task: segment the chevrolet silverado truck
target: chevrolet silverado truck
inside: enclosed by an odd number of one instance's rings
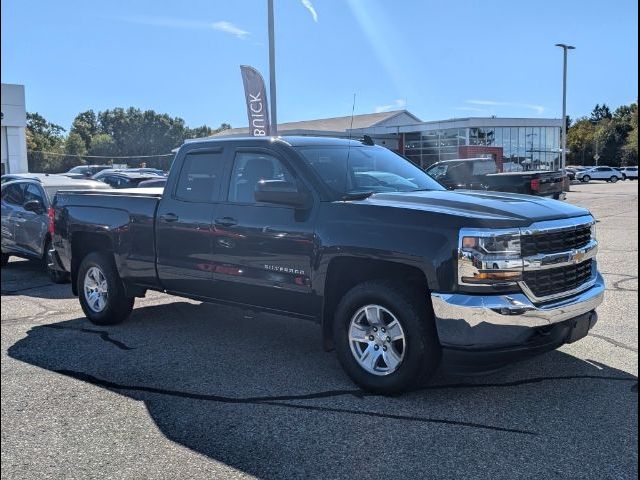
[[[164,189],[128,189],[99,192],[60,192],[50,214],[55,268],[70,272],[74,291],[88,320],[101,325],[120,323],[130,315],[135,299],[151,289],[193,299],[314,320],[320,324],[325,350],[335,350],[346,373],[362,388],[384,394],[402,392],[423,384],[440,366],[450,371],[487,371],[585,337],[598,318],[595,309],[603,300],[604,284],[596,264],[595,220],[587,210],[551,199],[499,192],[447,190],[406,159],[369,141],[305,137],[256,137],[202,140],[188,143],[179,149]]]

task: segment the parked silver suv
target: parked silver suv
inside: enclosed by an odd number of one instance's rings
[[[48,210],[58,190],[79,190],[110,189],[108,185],[98,181],[73,179],[62,175],[38,175],[37,179],[26,177],[2,183],[1,192],[1,260],[3,268],[8,262],[9,256],[40,259],[45,269],[50,262],[49,253],[51,245]],[[66,280],[66,276],[55,270],[48,269],[52,281],[59,283]]]

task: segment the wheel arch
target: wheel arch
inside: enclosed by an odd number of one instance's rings
[[[424,305],[432,314],[432,307],[429,293],[430,289],[426,273],[418,267],[397,262],[360,257],[342,256],[332,259],[328,266],[325,282],[321,318],[323,348],[327,351],[333,350],[333,334],[332,329],[334,313],[341,299],[350,289],[363,282],[375,280],[396,281],[415,295],[425,298]]]

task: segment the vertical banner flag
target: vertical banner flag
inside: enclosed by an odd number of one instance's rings
[[[244,65],[240,66],[244,88],[250,134],[253,136],[270,136],[270,125],[264,80],[260,73],[255,68]]]

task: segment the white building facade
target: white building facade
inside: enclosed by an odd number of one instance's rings
[[[28,171],[26,136],[26,118],[25,93],[23,85],[9,84],[2,83],[1,88],[1,167],[2,174],[9,173],[24,173]]]

